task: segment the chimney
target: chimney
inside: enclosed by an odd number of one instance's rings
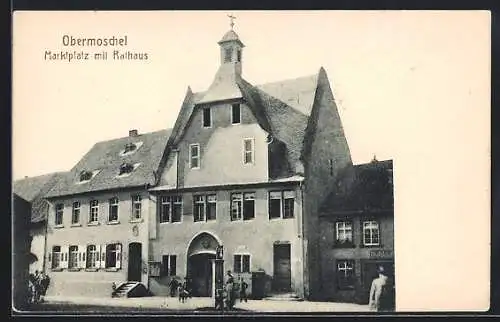
[[[129,130],[129,137],[134,137],[138,136],[138,132],[137,129],[132,129],[134,130]]]

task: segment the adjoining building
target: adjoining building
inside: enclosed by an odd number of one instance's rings
[[[345,172],[338,179],[335,190],[321,208],[320,221],[320,246],[322,257],[320,262],[322,274],[322,294],[326,300],[356,302],[364,304],[368,303],[370,287],[373,279],[378,276],[377,267],[383,266],[390,279],[394,283],[394,214],[393,191],[393,160],[378,161],[374,159],[371,163],[355,165],[353,169]]]
[[[128,281],[137,284],[147,285],[148,281],[147,267],[150,225],[155,225],[156,205],[149,197],[148,188],[155,183],[155,175],[170,134],[170,130],[141,134],[132,129],[126,137],[96,143],[80,161],[56,183],[46,196],[51,204],[48,220],[46,263],[45,268],[50,273],[51,285],[47,291],[48,295],[110,296],[113,282],[119,285]]]
[[[13,288],[13,308],[19,311],[26,310],[29,305],[29,290],[28,286],[29,266],[31,259],[30,245],[31,241],[29,228],[31,216],[31,204],[26,200],[14,193],[12,199],[13,227],[13,244],[14,244],[12,256]]]
[[[49,209],[49,204],[45,198],[45,196],[63,174],[62,172],[58,172],[39,176],[27,177],[14,181],[12,189],[14,193],[31,203],[31,223],[29,228],[30,234],[32,240],[31,245],[32,260],[30,266],[30,272],[42,271],[44,267],[45,251],[46,226]]]

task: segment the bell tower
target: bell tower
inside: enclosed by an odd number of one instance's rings
[[[234,30],[234,19],[237,19],[232,15],[227,15],[230,19],[230,24],[231,30],[228,31],[218,43],[220,47],[221,66],[224,65],[233,65],[235,71],[237,75],[241,76],[242,72],[242,49],[244,48],[244,44],[243,44]]]

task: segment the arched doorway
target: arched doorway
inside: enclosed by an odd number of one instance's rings
[[[187,274],[191,280],[192,295],[196,297],[211,297],[213,288],[213,261],[216,255],[216,248],[219,244],[218,240],[211,234],[204,232],[196,236],[190,243],[187,254]]]

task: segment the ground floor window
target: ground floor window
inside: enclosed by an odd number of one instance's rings
[[[337,263],[337,268],[336,272],[337,278],[337,285],[339,290],[347,290],[354,289],[355,283],[354,264],[354,260],[338,260]]]
[[[97,268],[97,263],[99,260],[99,253],[97,249],[96,245],[89,245],[88,244],[87,249],[86,268]]]
[[[163,255],[162,257],[162,261],[160,275],[163,276],[175,276],[176,274],[176,255]]]
[[[52,269],[60,268],[61,266],[61,246],[53,246],[52,251]]]
[[[114,244],[110,244],[106,245],[105,262],[105,267],[108,268],[121,268],[121,244],[116,243]]]
[[[250,272],[250,255],[246,254],[238,254],[234,255],[234,272],[237,273],[246,273]]]
[[[68,268],[73,269],[78,268],[78,246],[72,246],[69,246],[69,257]]]

